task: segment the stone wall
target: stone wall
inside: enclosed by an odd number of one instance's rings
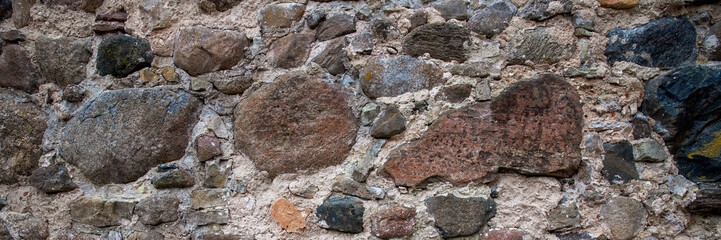
[[[721,43],[721,3],[717,0],[374,0],[363,1],[173,0],[0,0],[0,224],[0,239],[443,239],[721,239]]]

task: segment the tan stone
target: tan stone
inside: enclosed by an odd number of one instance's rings
[[[280,198],[273,203],[271,207],[271,215],[276,222],[284,229],[289,232],[302,232],[305,227],[305,223],[306,219],[310,212],[310,209],[299,208],[295,206],[292,202],[284,198]]]

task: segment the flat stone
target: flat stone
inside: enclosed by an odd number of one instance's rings
[[[468,57],[465,46],[470,40],[470,32],[464,27],[449,23],[431,23],[419,27],[410,32],[405,38],[402,45],[404,53],[413,56],[420,56],[427,52],[432,57],[446,61],[450,61],[454,60],[460,62],[464,62]]]
[[[301,20],[305,11],[305,5],[296,3],[272,3],[267,5],[259,10],[258,18],[261,28],[265,32],[285,28],[289,28],[293,23]]]
[[[606,8],[623,9],[627,9],[635,7],[638,3],[638,1],[636,0],[597,0],[597,1],[601,6],[602,7]]]
[[[385,239],[394,238],[400,238],[412,236],[414,232],[413,227],[416,222],[416,209],[414,208],[395,205],[385,205],[378,208],[371,216],[371,234],[376,237]]]
[[[25,41],[26,39],[24,34],[19,30],[9,30],[5,31],[0,31],[0,39],[9,43],[17,43],[21,41]]]
[[[366,65],[360,70],[360,84],[363,91],[369,98],[374,99],[380,97],[394,97],[405,93],[418,91],[422,89],[428,89],[443,84],[442,71],[438,67],[433,64],[417,58],[405,55],[388,57],[375,57],[367,61]]]
[[[316,186],[312,184],[308,185],[296,182],[292,182],[294,183],[289,184],[288,188],[291,193],[296,196],[308,199],[312,199],[319,190],[320,189]]]
[[[571,0],[529,0],[523,7],[519,9],[518,14],[520,17],[531,20],[540,21],[544,21],[553,17],[557,15],[566,14],[570,14],[573,8],[573,4]]]
[[[196,141],[196,145],[199,161],[206,161],[211,159],[222,154],[222,150],[220,145],[220,141],[218,138],[211,136],[206,135],[198,137]]]
[[[402,133],[406,128],[406,119],[403,115],[395,105],[388,105],[383,113],[374,121],[372,126],[370,130],[370,135],[376,138],[389,138],[395,135]]]
[[[131,202],[110,200],[104,200],[99,198],[82,196],[69,204],[70,211],[70,215],[73,221],[98,227],[119,226],[122,222],[124,220],[130,221],[133,215],[133,210],[136,204],[135,202]]]
[[[587,232],[572,232],[574,233],[563,234],[559,234],[555,235],[560,239],[558,240],[601,240],[600,235],[598,239],[593,237]]]
[[[485,35],[487,38],[491,38],[496,35],[501,33],[506,28],[507,28],[510,21],[517,11],[517,7],[510,2],[506,1],[499,1],[474,13],[472,17],[468,21],[466,25],[468,29],[481,35]]]
[[[225,208],[221,208],[219,209],[205,209],[191,212],[189,215],[189,222],[195,225],[200,226],[204,226],[213,224],[217,224],[224,225],[230,223],[231,217],[230,219],[230,214],[229,209]],[[231,239],[237,239],[236,237]]]
[[[255,240],[254,236],[245,236],[233,234],[225,234],[221,232],[209,232],[207,233],[203,233],[199,235],[194,239],[197,240]]]
[[[346,51],[345,52],[345,47],[349,44],[345,38],[336,38],[330,42],[326,48],[312,60],[312,61],[317,63],[331,74],[336,75],[343,73],[346,71],[345,65],[351,62]]]
[[[0,21],[11,18],[12,16],[12,0],[0,0]]]
[[[202,0],[201,3],[205,2],[209,5],[208,7],[215,9],[213,10],[222,11],[226,11],[233,8],[234,7],[239,4],[242,0]]]
[[[479,197],[469,198],[460,198],[452,195],[446,196],[438,196],[430,197],[425,200],[425,204],[428,209],[430,216],[434,218],[434,226],[443,238],[469,236],[479,231],[482,226],[486,224],[489,220],[495,216],[496,212],[496,205],[495,201]]]
[[[234,128],[236,139],[236,148],[250,157],[260,171],[267,171],[272,178],[283,173],[294,173],[299,170],[316,169],[339,164],[345,159],[355,141],[358,125],[358,121],[348,106],[346,94],[326,83],[303,74],[289,73],[279,77],[274,81],[253,92],[235,108],[235,117]]]
[[[235,31],[215,30],[199,26],[187,28],[182,28],[175,41],[175,46],[173,54],[173,59],[176,66],[184,70],[192,76],[197,76],[206,73],[221,70],[230,69],[244,58],[244,48],[249,47],[249,41],[244,33]]]
[[[695,182],[716,182],[721,180],[721,151],[719,151],[721,144],[721,120],[715,117],[721,109],[721,92],[718,87],[718,79],[721,79],[721,68],[704,66],[691,66],[678,68],[652,79],[646,84],[641,109],[645,115],[655,120],[654,130],[661,135],[674,158],[680,174]]]
[[[457,64],[451,67],[450,72],[455,75],[465,76],[477,78],[484,78],[490,76],[491,67],[489,63],[483,62],[471,62],[467,63]]]
[[[694,64],[697,58],[696,41],[696,31],[694,25],[685,18],[681,17],[665,17],[653,20],[642,26],[628,29],[616,28],[609,32],[608,37],[610,39],[604,53],[610,66],[617,61],[625,61],[635,63],[642,66],[653,67],[657,67],[665,69]]]
[[[484,240],[519,240],[530,239],[531,237],[529,234],[522,230],[507,228],[509,229],[493,229],[482,235]]]
[[[100,22],[93,24],[92,31],[98,34],[114,33],[116,32],[125,33],[125,24],[120,22]]]
[[[490,102],[475,103],[465,107],[447,112],[433,122],[428,131],[419,139],[402,145],[389,153],[388,159],[383,168],[383,174],[392,177],[397,185],[414,186],[431,177],[438,177],[457,185],[463,185],[471,181],[481,179],[502,169],[509,170],[529,175],[541,175],[561,177],[570,177],[579,166],[581,157],[580,144],[582,139],[583,115],[578,95],[574,87],[555,74],[542,73],[530,80],[518,82],[507,88],[496,98]]]
[[[604,153],[602,175],[610,182],[614,184],[620,184],[627,183],[635,179],[639,179],[639,175],[635,166],[633,154],[633,147],[630,142],[625,140],[615,143],[603,143]]]
[[[599,74],[597,69],[593,68],[583,67],[574,67],[572,66],[567,68],[564,72],[564,76],[567,77],[581,77],[590,79],[594,79],[603,78],[603,76]]]
[[[559,205],[548,213],[548,230],[554,232],[565,232],[572,229],[577,228],[581,226],[581,219],[576,202],[574,201],[567,201],[565,202],[559,203]]]
[[[42,2],[49,5],[66,5],[70,9],[76,11],[83,11],[93,13],[99,7],[103,4],[104,0],[43,0]]]
[[[16,44],[3,44],[0,56],[0,87],[10,88],[22,90],[28,93],[32,93],[37,92],[38,88],[40,75],[31,62],[29,55],[26,49],[20,45]]]
[[[543,27],[539,27],[531,29],[525,30],[515,36],[510,43],[511,47],[508,53],[509,57],[508,62],[511,64],[526,64],[527,60],[535,64],[552,64],[568,58],[571,51],[575,46],[562,43],[555,34],[549,33],[549,28]]]
[[[466,2],[459,0],[445,0],[441,1],[432,2],[431,6],[440,13],[443,18],[447,20],[454,19],[463,21],[468,19],[469,17],[467,6]]]
[[[340,198],[339,197],[326,199],[316,210],[316,214],[319,220],[319,224],[321,227],[333,230],[350,233],[358,233],[363,232],[363,217],[365,209],[361,200],[355,197],[344,197]]]
[[[54,83],[60,87],[77,84],[84,80],[86,76],[86,67],[92,55],[91,45],[89,39],[82,39],[69,37],[51,38],[44,36],[40,36],[35,42],[35,55],[40,57],[36,59],[41,73],[46,81]]]
[[[436,95],[435,99],[449,102],[454,103],[458,103],[462,102],[470,96],[474,85],[468,84],[456,84],[442,88],[438,95]]]
[[[47,222],[28,213],[5,212],[3,215],[5,220],[15,231],[17,233],[18,239],[27,240],[45,240],[49,235],[49,230]],[[0,231],[0,239],[6,240],[4,239],[10,240],[14,238],[3,238],[2,239],[3,235],[7,236],[8,234],[3,234],[1,229]],[[2,220],[0,220],[0,227],[2,224]],[[2,228],[6,228],[3,225]]]
[[[274,202],[271,206],[270,212],[271,216],[282,228],[288,232],[303,232],[305,226],[305,222],[307,217],[310,213],[310,209],[299,208],[295,206],[292,202],[284,198],[280,198]]]
[[[706,35],[702,44],[704,50],[707,55],[709,60],[716,61],[721,61],[721,22],[717,22],[717,23],[710,27]]]
[[[225,199],[228,194],[228,191],[221,189],[197,189],[192,191],[190,200],[192,209],[205,209],[219,207],[223,207],[227,204]]]
[[[601,211],[601,216],[610,229],[615,239],[631,239],[640,233],[646,225],[646,219],[648,214],[642,203],[631,198],[627,197],[615,197],[608,201],[603,207]]]
[[[310,29],[316,29],[320,24],[320,23],[326,19],[326,12],[321,10],[316,10],[307,17],[306,20],[307,24]]]
[[[356,20],[354,16],[346,14],[335,14],[327,17],[325,21],[321,22],[316,31],[316,38],[320,41],[324,41],[329,40],[333,38],[345,35],[357,31],[355,26]]]
[[[129,240],[164,240],[165,238],[162,233],[156,231],[152,231],[150,232],[134,232],[128,235],[126,239]]]
[[[340,176],[335,178],[331,189],[336,192],[338,192],[368,200],[383,199],[385,195],[385,193],[382,189],[368,186],[364,184],[357,182],[351,178]]]
[[[697,5],[708,4],[712,3],[719,2],[719,0],[684,0],[683,2],[687,5]]]
[[[688,205],[687,210],[692,213],[706,216],[711,215],[717,216],[721,215],[721,188],[717,187],[711,188],[707,188],[703,187],[697,192],[695,200]]]
[[[652,138],[640,139],[634,146],[633,153],[635,161],[652,162],[662,162],[666,160],[669,156],[666,152],[662,144]]]
[[[313,34],[303,33],[292,33],[274,41],[269,50],[268,55],[273,66],[281,68],[292,68],[300,66],[304,64],[309,55],[311,43],[315,40]]]
[[[29,97],[9,89],[0,89],[0,137],[0,177],[0,183],[5,184],[13,184],[19,182],[22,176],[29,176],[38,166],[38,160],[43,153],[41,147],[43,136],[47,126],[48,115],[41,108],[30,101]]]
[[[361,110],[361,124],[365,126],[367,126],[371,125],[376,118],[380,113],[381,108],[378,104],[371,102],[363,106]]]
[[[475,100],[479,102],[492,100],[491,99],[492,95],[490,85],[490,79],[486,78],[477,82],[476,85],[474,99]]]
[[[205,162],[205,179],[202,186],[209,188],[220,188],[225,186],[228,175],[231,170],[231,167],[227,160],[222,162],[217,160],[212,160],[214,161],[209,161]]]
[[[127,21],[128,16],[127,12],[123,11],[110,11],[108,12],[102,13],[96,16],[95,21],[106,21],[119,22],[123,22]]]
[[[163,223],[176,221],[179,217],[179,206],[181,202],[175,195],[169,194],[156,194],[141,200],[135,205],[134,213],[139,216],[139,221],[146,225],[158,225]]]
[[[72,180],[66,167],[61,165],[51,165],[53,166],[39,168],[33,171],[33,173],[28,180],[31,185],[44,192],[49,194],[52,193],[65,192],[73,190],[78,187]]]
[[[195,179],[192,174],[189,170],[181,169],[173,170],[167,172],[163,172],[152,178],[151,182],[156,189],[179,188],[184,188],[191,187],[195,185]]]
[[[119,183],[131,182],[146,174],[149,170],[159,164],[177,160],[183,156],[193,127],[198,119],[201,103],[197,98],[181,90],[174,90],[170,88],[150,88],[146,89],[127,89],[108,91],[102,93],[92,101],[78,110],[77,114],[68,122],[61,136],[59,152],[63,159],[76,166],[85,176],[96,184]]]
[[[129,35],[120,34],[110,36],[102,40],[98,47],[97,62],[97,70],[101,76],[110,74],[115,77],[120,78],[125,77],[134,72],[146,67],[150,67],[154,57],[152,53],[150,44],[147,39],[141,38],[136,38]]]

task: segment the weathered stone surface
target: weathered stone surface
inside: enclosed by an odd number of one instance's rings
[[[336,75],[343,73],[347,70],[345,66],[350,60],[347,53],[344,48],[348,45],[347,41],[344,37],[332,40],[324,50],[312,60],[312,61],[317,63],[331,74]]]
[[[506,1],[498,1],[492,5],[474,13],[467,23],[467,28],[479,34],[484,35],[488,38],[490,38],[502,32],[508,25],[510,21],[517,11],[517,7],[510,2]]]
[[[406,128],[406,119],[396,106],[391,104],[387,106],[385,111],[373,122],[373,125],[370,130],[370,135],[376,138],[389,138],[395,135],[402,133]]]
[[[376,118],[380,113],[380,106],[375,103],[371,102],[364,105],[364,106],[361,110],[361,124],[365,126],[367,126],[371,125]]]
[[[33,66],[29,57],[26,49],[20,45],[14,44],[2,45],[2,52],[0,55],[0,87],[12,88],[25,91],[25,92],[32,93],[37,91],[39,84],[39,73]]]
[[[96,184],[119,183],[131,182],[142,176],[153,167],[159,164],[176,160],[184,155],[190,133],[198,118],[201,103],[197,98],[181,90],[175,90],[168,88],[153,88],[149,89],[124,89],[104,92],[79,110],[75,116],[68,122],[60,140],[60,154],[66,161],[77,166],[84,175]]]
[[[442,88],[438,95],[436,96],[435,100],[440,100],[447,101],[453,103],[459,103],[468,98],[470,95],[474,85],[468,84],[456,84]]]
[[[365,184],[360,183],[350,178],[343,176],[339,176],[334,179],[332,186],[332,190],[336,192],[340,192],[349,195],[358,197],[364,199],[371,200],[380,199],[384,198],[385,193],[382,189],[368,186]]]
[[[370,55],[372,52],[373,48],[375,44],[373,35],[370,33],[359,33],[352,38],[351,44],[353,52],[358,53],[356,54]]]
[[[481,239],[486,240],[522,240],[531,238],[529,234],[521,230],[508,228],[509,229],[494,229],[487,232],[483,234]]]
[[[151,51],[150,43],[145,38],[137,38],[127,35],[120,34],[110,36],[102,40],[98,47],[97,62],[97,70],[101,76],[110,74],[118,78],[125,77],[130,74],[145,67],[149,67],[154,57]]]
[[[133,210],[136,204],[135,202],[130,202],[109,200],[105,200],[97,198],[84,196],[77,199],[69,204],[70,211],[70,215],[73,221],[98,227],[117,226],[121,225],[122,220],[130,220],[133,214]]]
[[[431,57],[447,61],[456,60],[454,61],[463,62],[468,58],[465,45],[470,41],[470,32],[464,27],[449,23],[431,23],[419,27],[410,32],[403,41],[402,47],[404,53],[413,56],[419,56],[428,53]]]
[[[721,188],[717,187],[709,188],[703,187],[697,192],[695,200],[689,204],[688,208],[687,206],[688,211],[694,214],[707,215],[721,215]]]
[[[352,179],[358,182],[365,182],[370,172],[374,166],[374,161],[378,154],[381,148],[387,140],[379,139],[375,139],[365,154],[359,159],[357,161],[352,167],[350,174]]]
[[[334,15],[330,15],[325,21],[321,22],[316,31],[316,38],[320,41],[324,41],[329,40],[333,38],[345,35],[357,31],[355,26],[356,20],[354,16],[346,14],[336,14]]]
[[[635,139],[639,139],[648,138],[652,137],[652,133],[653,131],[647,117],[643,116],[644,115],[639,113],[634,116],[634,117],[631,123],[632,123],[632,134],[634,138]]]
[[[695,182],[712,182],[721,180],[721,133],[721,121],[717,117],[721,111],[721,88],[718,88],[718,82],[721,77],[721,68],[702,66],[689,66],[675,69],[651,80],[646,84],[641,110],[645,115],[655,119],[654,129],[662,136],[669,150],[673,155],[680,174]]]
[[[303,65],[308,57],[310,50],[310,44],[314,41],[314,37],[312,34],[304,33],[292,33],[275,41],[271,46],[268,54],[272,65],[281,68],[294,68]]]
[[[635,7],[638,3],[638,1],[636,0],[597,0],[597,1],[601,6],[606,8],[623,9],[627,9]]]
[[[579,211],[575,201],[567,201],[565,202],[559,203],[559,205],[548,213],[548,230],[554,232],[564,232],[581,226],[581,219]]]
[[[70,102],[80,102],[84,99],[85,95],[85,90],[86,89],[81,86],[76,85],[72,85],[70,86],[66,86],[63,90],[63,92],[62,99],[67,101]]]
[[[395,205],[385,205],[378,208],[378,209],[371,217],[371,233],[376,237],[385,239],[409,237],[414,233],[413,227],[416,221],[416,209],[414,208]]]
[[[706,35],[702,44],[704,50],[710,61],[711,60],[717,61],[721,60],[721,22],[717,22],[717,23],[710,27]]]
[[[0,21],[2,21],[4,20],[12,17],[12,0],[0,0]]]
[[[179,188],[193,187],[195,183],[195,179],[192,174],[189,170],[181,169],[177,169],[164,172],[160,173],[159,175],[152,178],[151,182],[156,189]]]
[[[558,234],[556,235],[559,239],[560,240],[601,240],[600,235],[598,239],[593,237],[587,232],[573,232],[575,233],[562,234]]]
[[[151,31],[164,29],[170,26],[174,13],[168,9],[172,9],[173,1],[151,0],[145,0],[141,2],[138,8],[139,10],[141,20],[145,24],[144,28]],[[122,17],[122,11],[117,14],[121,18],[114,17],[113,20],[107,20],[105,21],[124,22],[126,21]],[[124,17],[127,18],[127,12]]]
[[[326,199],[316,210],[316,214],[319,220],[321,227],[342,232],[355,233],[359,233],[363,231],[363,217],[365,209],[361,200],[355,197],[344,197],[340,198],[339,197]]]
[[[411,15],[407,18],[410,22],[411,26],[410,30],[414,29],[427,23],[428,21],[426,12],[422,10],[417,10]]]
[[[43,3],[51,5],[66,5],[69,9],[77,11],[94,12],[96,8],[100,7],[103,4],[104,0],[41,0]]]
[[[516,35],[511,42],[511,47],[508,53],[509,57],[508,62],[511,64],[526,64],[526,61],[530,61],[534,64],[542,63],[547,64],[553,64],[569,57],[569,53],[576,47],[574,46],[562,43],[554,34],[550,33],[546,27],[539,27],[537,28],[525,30],[521,33]]]
[[[0,210],[2,210],[6,205],[7,207],[7,201],[3,199],[0,199]]]
[[[571,176],[579,166],[583,123],[582,118],[583,114],[576,90],[559,76],[551,73],[542,73],[527,81],[521,81],[505,89],[499,97],[490,102],[478,103],[446,113],[433,123],[425,135],[418,140],[402,145],[390,153],[382,172],[393,178],[397,185],[414,186],[431,177],[438,177],[458,185],[482,178],[499,170],[511,170],[525,174],[565,177]]]
[[[6,222],[1,219],[0,220],[0,240],[13,240],[13,238],[10,232],[7,228],[4,223]]]
[[[163,223],[176,221],[179,216],[178,208],[180,204],[180,200],[175,196],[171,194],[156,194],[141,200],[135,205],[134,213],[139,216],[139,221],[146,225],[157,225]]]
[[[258,18],[261,28],[264,32],[291,27],[292,23],[301,20],[305,10],[305,5],[296,3],[273,3],[267,5],[259,10]]]
[[[150,231],[152,232],[134,232],[128,235],[126,239],[129,240],[165,240],[165,238],[162,234],[162,233],[154,231]]]
[[[303,74],[291,73],[279,77],[272,83],[257,90],[235,108],[235,118],[234,127],[237,149],[246,154],[252,159],[259,170],[268,172],[271,178],[283,173],[292,173],[299,170],[320,168],[341,163],[347,155],[355,141],[358,124],[357,120],[348,106],[345,94],[332,86]]]
[[[209,73],[207,78],[211,81],[213,86],[219,91],[225,94],[234,95],[241,94],[253,84],[253,80],[252,76],[249,72],[233,73],[221,71],[222,72],[217,72]]]
[[[40,219],[29,213],[5,212],[4,217],[8,224],[12,226],[16,232],[19,238],[17,239],[28,240],[45,240],[49,235],[48,226],[47,222]],[[10,240],[14,238],[2,238],[3,236],[2,230],[0,230],[0,239],[6,240],[4,239]],[[2,224],[2,220],[0,220],[0,227],[5,228]]]
[[[648,138],[639,140],[634,146],[633,153],[635,161],[654,162],[663,162],[669,157],[664,148],[659,142],[651,138]]]
[[[189,214],[189,221],[194,224],[198,226],[203,226],[213,224],[220,224],[222,225],[230,223],[230,216],[229,209],[225,208],[221,208],[219,209],[205,209],[197,211],[194,211]]]
[[[490,83],[490,79],[486,78],[477,82],[475,88],[475,95],[473,96],[474,100],[479,101],[477,102],[487,101],[491,100],[492,95],[491,92]]]
[[[40,147],[47,124],[48,115],[36,105],[30,102],[28,98],[11,90],[4,89],[0,89],[0,137],[0,177],[0,183],[5,184],[10,184],[17,183],[20,176],[29,176],[38,165],[38,160],[42,154]]]
[[[320,189],[316,186],[312,184],[308,184],[296,182],[292,182],[288,187],[289,190],[292,194],[303,198],[312,199],[319,190]]]
[[[396,22],[384,17],[375,17],[371,23],[371,30],[373,34],[376,39],[384,40],[388,39],[392,37],[394,38],[398,36],[397,24]]]
[[[236,65],[238,62],[244,58],[244,48],[249,45],[249,41],[244,33],[234,31],[214,30],[204,27],[196,26],[189,28],[182,28],[175,41],[175,46],[173,56],[175,65],[189,73],[190,75],[195,76],[214,71],[229,69]]]
[[[0,39],[1,39],[6,42],[11,43],[17,43],[21,41],[25,41],[26,39],[24,34],[19,30],[9,30],[5,31],[0,31]]]
[[[225,11],[230,9],[239,4],[242,0],[202,0],[201,3],[202,6],[205,1],[205,5],[207,5],[208,10],[213,9],[219,11]]]
[[[646,219],[648,214],[642,203],[631,198],[627,197],[615,197],[608,201],[603,207],[601,213],[603,220],[609,227],[615,239],[630,239],[636,236],[644,227],[646,223]]]
[[[69,37],[51,38],[44,36],[40,36],[35,42],[35,56],[41,72],[46,81],[54,83],[59,86],[62,87],[79,83],[86,77],[85,68],[91,57],[92,53],[89,39],[81,39]]]
[[[320,10],[316,10],[307,17],[306,21],[310,29],[316,29],[320,24],[320,23],[326,19],[326,15],[325,11]]]
[[[466,2],[459,0],[444,0],[442,1],[437,1],[432,3],[431,6],[439,12],[443,18],[447,20],[454,19],[463,21],[469,18]]]
[[[30,9],[31,11],[32,5],[37,1],[33,0],[12,0],[12,9],[13,11],[12,18],[15,28],[22,28],[28,25],[32,19]]]
[[[31,185],[46,193],[52,193],[65,192],[70,191],[77,188],[77,186],[72,180],[70,176],[66,167],[61,165],[51,165],[53,166],[39,168],[33,171],[33,173],[28,180]]]
[[[519,10],[518,15],[523,18],[531,20],[540,21],[544,21],[553,17],[557,15],[564,14],[570,14],[573,7],[572,0],[530,0]]]
[[[94,24],[93,23],[92,30],[97,34],[102,34],[118,32],[125,33],[125,23],[117,22],[99,22]]]
[[[222,150],[220,144],[220,140],[213,136],[205,135],[199,137],[196,141],[196,147],[198,155],[199,161],[206,161],[211,159],[214,157],[222,154]]]
[[[310,209],[299,208],[295,206],[292,202],[284,198],[280,198],[274,202],[271,206],[270,213],[273,219],[284,229],[289,232],[302,232],[305,227],[305,222],[307,217],[310,213]]]
[[[214,160],[205,162],[205,179],[202,186],[209,188],[217,188],[224,187],[228,176],[228,172],[231,172],[231,167],[228,161],[222,161]]]
[[[191,209],[203,209],[210,208],[221,207],[226,205],[226,201],[224,198],[228,195],[228,191],[221,189],[197,189],[191,192]]]
[[[602,175],[610,182],[614,184],[618,184],[627,183],[634,179],[639,179],[639,175],[635,166],[633,154],[633,147],[630,142],[625,140],[615,143],[604,143],[603,146],[604,150]]]
[[[207,78],[203,77],[198,77],[200,78],[195,78],[191,79],[190,85],[190,89],[193,91],[205,91],[211,89],[212,89],[212,84]]]
[[[626,29],[616,28],[609,32],[608,36],[610,40],[604,53],[607,58],[608,63],[612,64],[619,61],[626,61],[649,67],[672,68],[684,65],[690,65],[695,63],[697,58],[696,41],[696,31],[694,25],[685,18],[681,17],[665,17],[653,20],[643,26]]]
[[[469,63],[456,64],[451,67],[450,72],[455,75],[465,76],[477,78],[484,78],[490,76],[491,68],[490,63],[484,62],[467,62]]]
[[[121,22],[126,22],[128,17],[128,16],[127,12],[123,11],[109,11],[97,15],[95,19],[95,21],[102,21]],[[153,0],[149,0],[147,1],[151,1]]]
[[[496,205],[495,201],[483,198],[460,198],[452,195],[446,196],[438,196],[427,198],[425,204],[428,209],[429,214],[434,218],[434,225],[442,237],[446,238],[468,236],[475,233],[492,218],[496,215]]]
[[[409,92],[414,92],[423,89],[428,89],[443,84],[442,71],[436,66],[421,59],[405,55],[389,57],[376,57],[369,60],[359,73],[360,79],[360,84],[363,91],[369,98],[388,97],[394,97]]]

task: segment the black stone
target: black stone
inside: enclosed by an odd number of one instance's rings
[[[344,197],[340,198],[339,197],[326,199],[316,210],[316,214],[320,221],[324,221],[328,229],[351,233],[359,233],[363,231],[363,216],[365,208],[363,207],[363,203],[359,198],[353,197]]]
[[[102,40],[98,48],[97,63],[97,68],[101,76],[109,74],[119,78],[125,77],[130,74],[145,67],[150,67],[154,56],[151,51],[150,43],[146,39],[133,37],[128,35],[113,35]]]
[[[674,69],[649,81],[646,85],[641,110],[645,115],[654,119],[655,123],[653,127],[663,138],[674,158],[680,174],[695,182],[716,182],[721,181],[721,159],[718,148],[721,143],[721,91],[719,84],[721,80],[721,68],[705,66],[688,66]]]
[[[495,201],[482,198],[460,198],[452,195],[446,196],[437,196],[428,198],[424,201],[429,213],[435,220],[435,227],[443,238],[447,238],[464,236],[468,236],[475,233],[492,218],[496,215],[496,205]]]
[[[502,32],[508,25],[510,21],[517,11],[517,7],[510,2],[504,1],[500,1],[473,14],[473,16],[468,20],[467,27],[472,31],[490,38]]]
[[[0,0],[0,21],[11,18],[12,16],[12,1],[10,0]]]
[[[429,53],[431,57],[447,61],[455,60],[461,62],[465,61],[468,57],[465,50],[464,46],[466,42],[470,41],[470,34],[467,28],[448,23],[431,23],[419,27],[410,32],[404,40],[402,46],[405,53],[412,56],[419,56],[425,53]]]
[[[54,165],[52,166],[39,168],[34,170],[28,181],[31,185],[42,191],[46,193],[54,193],[65,192],[73,190],[78,187],[72,180],[66,167],[61,165]]]
[[[696,31],[694,25],[685,18],[665,17],[658,19],[652,20],[645,25],[639,27],[627,29],[616,28],[611,31],[608,36],[610,40],[605,51],[605,55],[610,66],[617,61],[626,61],[649,67],[672,68],[684,65],[694,64],[697,56],[696,43]]]
[[[650,138],[652,135],[651,136],[652,129],[649,122],[647,118],[641,114],[636,114],[633,119],[631,123],[632,125],[632,134],[635,140],[636,139]]]
[[[521,9],[519,9],[518,15],[523,18],[531,20],[539,21],[543,21],[551,18],[557,15],[562,14],[568,14],[572,11],[573,5],[571,0],[531,0],[526,3]],[[549,8],[552,2],[556,2],[560,3],[563,7],[559,11],[553,10]]]
[[[639,175],[636,169],[633,154],[633,148],[630,142],[624,140],[617,143],[604,143],[603,145],[605,153],[604,152],[603,163],[604,167],[602,173],[608,181],[614,184],[627,183],[634,179],[639,179]]]

